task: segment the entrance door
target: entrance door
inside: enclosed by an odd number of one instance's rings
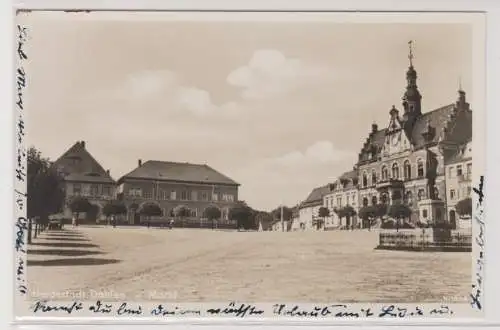
[[[140,223],[140,214],[136,212],[134,212],[133,217],[133,224],[135,225],[139,225]]]
[[[451,225],[453,229],[456,229],[456,212],[454,210],[450,210],[449,215],[450,220],[449,218],[449,220]]]

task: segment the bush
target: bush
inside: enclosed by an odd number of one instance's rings
[[[458,202],[455,207],[457,213],[461,216],[467,215],[471,216],[472,214],[472,200],[471,198],[467,198]]]
[[[389,219],[387,220],[382,222],[381,227],[383,229],[396,229],[396,222],[393,220]]]

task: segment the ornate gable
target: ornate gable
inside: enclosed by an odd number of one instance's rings
[[[394,154],[400,153],[411,149],[411,142],[404,129],[403,128],[403,123],[400,118],[398,110],[397,110],[394,105],[390,111],[390,119],[388,127],[387,127],[383,146],[381,152],[383,157],[388,157]]]

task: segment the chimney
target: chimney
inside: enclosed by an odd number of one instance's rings
[[[140,158],[138,161],[138,167],[141,167],[142,165],[142,161]]]
[[[82,148],[85,148],[85,141],[81,141],[80,144]]]
[[[378,125],[375,123],[373,123],[372,126],[372,133],[376,133],[378,130]]]
[[[106,173],[109,177],[110,175],[110,170],[108,170],[110,169],[106,170]]]

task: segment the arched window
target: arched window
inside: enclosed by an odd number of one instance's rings
[[[404,163],[404,176],[406,180],[411,179],[411,165],[408,159]]]
[[[372,182],[372,186],[373,185],[377,183],[377,178],[376,171],[374,170],[372,170],[372,175],[371,173],[372,179],[371,177]]]
[[[399,179],[399,167],[397,163],[394,163],[392,166],[392,178],[395,179]]]
[[[417,162],[417,176],[420,178],[424,177],[424,164],[422,160],[420,159],[418,159]]]
[[[377,196],[373,196],[372,199],[372,205],[376,205],[377,203]]]
[[[382,204],[387,204],[388,200],[388,197],[387,193],[383,193],[381,196],[381,200]]]
[[[417,196],[419,201],[423,199],[425,199],[425,190],[423,189],[419,189],[418,192],[418,196]]]
[[[368,183],[367,175],[366,172],[363,172],[362,182],[363,186],[363,187],[367,187]]]
[[[363,205],[364,207],[368,206],[368,198],[364,197],[363,200]]]
[[[382,166],[382,179],[383,181],[388,179],[388,171],[386,166],[384,166],[386,165]]]

